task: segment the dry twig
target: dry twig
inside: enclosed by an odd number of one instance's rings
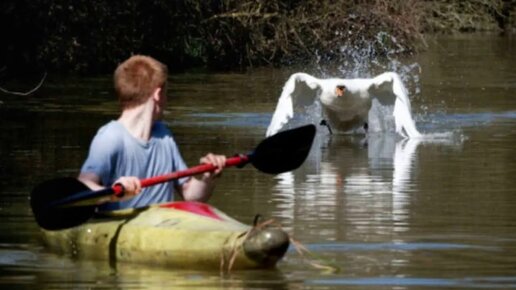
[[[21,96],[25,96],[29,95],[33,93],[40,88],[44,81],[47,75],[46,71],[38,84],[37,86],[36,86],[32,89],[26,92],[11,91],[0,87],[0,91],[6,94],[16,95]]]

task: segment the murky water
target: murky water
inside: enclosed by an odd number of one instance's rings
[[[431,50],[404,62],[418,65],[417,82],[409,84],[418,128],[431,137],[421,140],[399,140],[387,134],[371,136],[366,142],[362,137],[330,136],[321,130],[306,164],[294,172],[271,176],[248,167],[242,169],[227,168],[210,203],[244,223],[251,223],[256,214],[275,219],[298,241],[308,248],[312,256],[301,256],[292,248],[276,270],[235,272],[221,276],[218,272],[160,269],[146,266],[122,264],[113,269],[108,263],[73,260],[50,253],[40,245],[38,231],[28,205],[28,194],[38,182],[56,177],[75,175],[86,155],[90,140],[98,127],[117,116],[117,104],[111,94],[110,77],[71,79],[51,79],[32,97],[0,95],[0,287],[8,289],[103,288],[179,288],[183,287],[236,288],[381,288],[385,289],[470,288],[499,289],[516,288],[516,96],[516,39],[478,36],[440,37],[430,42]],[[248,152],[262,140],[283,83],[292,71],[261,69],[245,74],[184,74],[171,76],[171,99],[165,119],[173,129],[187,162],[194,166],[200,156],[209,151],[230,155]],[[322,269],[314,267],[314,262],[329,267]]]

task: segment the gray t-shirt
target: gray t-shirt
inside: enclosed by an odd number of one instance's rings
[[[111,186],[120,176],[135,176],[142,179],[165,174],[187,168],[170,131],[162,122],[155,122],[152,128],[150,140],[147,142],[134,138],[119,121],[111,121],[99,129],[91,144],[88,156],[81,169],[81,173],[94,173],[99,176],[103,186]],[[119,202],[108,203],[101,206],[99,210],[113,210],[133,207],[137,208],[152,204],[173,201],[174,187],[181,185],[189,179],[187,178],[167,182],[144,188],[140,194],[130,200]]]

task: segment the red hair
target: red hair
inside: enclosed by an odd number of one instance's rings
[[[114,76],[114,82],[115,90],[122,108],[130,108],[144,103],[151,96],[155,89],[160,88],[164,89],[167,81],[168,70],[167,66],[153,58],[148,56],[138,55],[134,55],[119,65],[115,71]]]

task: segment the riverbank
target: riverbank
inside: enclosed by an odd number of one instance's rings
[[[400,0],[317,1],[313,0],[297,1],[276,0],[270,1],[195,1],[191,0],[177,1],[156,0],[151,2],[127,1],[122,4],[116,2],[80,0],[76,1],[12,1],[0,3],[0,27],[6,43],[0,47],[0,80],[13,76],[44,72],[93,74],[110,73],[117,64],[131,54],[140,53],[152,55],[168,64],[171,69],[178,71],[194,67],[202,67],[220,70],[245,68],[266,65],[280,66],[303,62],[337,61],[356,57],[356,50],[361,51],[360,56],[367,57],[418,52],[426,48],[426,35],[438,33],[458,33],[483,31],[512,33],[516,30],[516,1],[488,0],[455,1],[441,0]]]

